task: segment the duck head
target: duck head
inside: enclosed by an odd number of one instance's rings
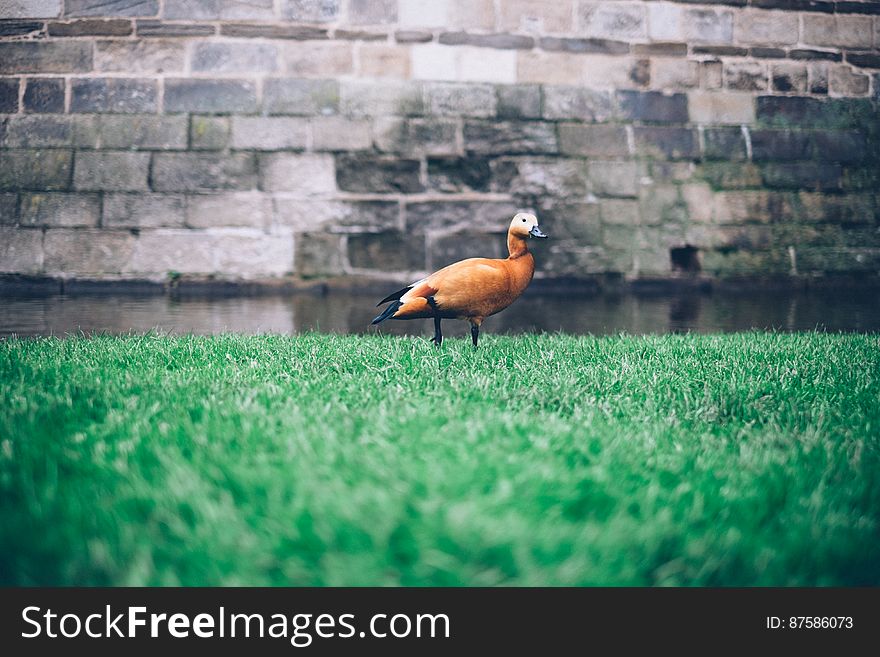
[[[526,239],[530,237],[541,238],[549,237],[539,228],[537,219],[535,215],[530,213],[517,213],[512,220],[509,229],[509,233],[521,238]]]

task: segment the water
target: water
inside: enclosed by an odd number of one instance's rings
[[[675,295],[653,296],[638,295],[562,297],[529,292],[505,311],[485,321],[484,333],[508,333],[557,332],[600,335],[624,332],[635,334],[681,332],[715,333],[761,329],[791,331],[810,330],[880,332],[880,306],[874,292],[730,293],[692,291]],[[241,296],[193,299],[170,296],[95,295],[20,297],[0,297],[0,336],[65,335],[78,332],[116,334],[154,330],[165,333],[217,334],[222,332],[291,334],[307,331],[342,333],[366,333],[377,330],[368,323],[378,313],[374,306],[380,295],[331,293],[325,296],[310,294],[280,296]],[[430,320],[386,321],[378,330],[397,335],[433,335],[433,326]],[[448,320],[443,323],[445,336],[468,336],[468,323]]]

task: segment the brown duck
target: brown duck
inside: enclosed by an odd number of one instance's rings
[[[439,347],[442,342],[441,319],[465,319],[470,322],[473,345],[477,347],[480,325],[484,319],[505,309],[518,298],[531,282],[535,270],[534,258],[529,251],[527,241],[530,237],[541,238],[549,237],[540,230],[536,216],[529,213],[517,213],[511,222],[507,236],[509,257],[505,259],[471,258],[454,263],[384,298],[377,306],[391,302],[382,313],[371,321],[375,325],[389,319],[403,320],[433,318],[435,327],[434,344]]]

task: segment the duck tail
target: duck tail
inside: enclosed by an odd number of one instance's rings
[[[413,285],[410,285],[389,295],[379,302],[376,307],[382,306],[381,305],[390,301],[398,300],[406,293],[413,288]]]
[[[371,323],[373,325],[379,324],[392,316],[399,309],[403,302],[397,300],[387,306],[382,313],[373,319]]]

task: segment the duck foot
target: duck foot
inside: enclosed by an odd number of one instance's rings
[[[478,347],[479,331],[480,330],[478,325],[471,325],[471,333],[474,350]]]

